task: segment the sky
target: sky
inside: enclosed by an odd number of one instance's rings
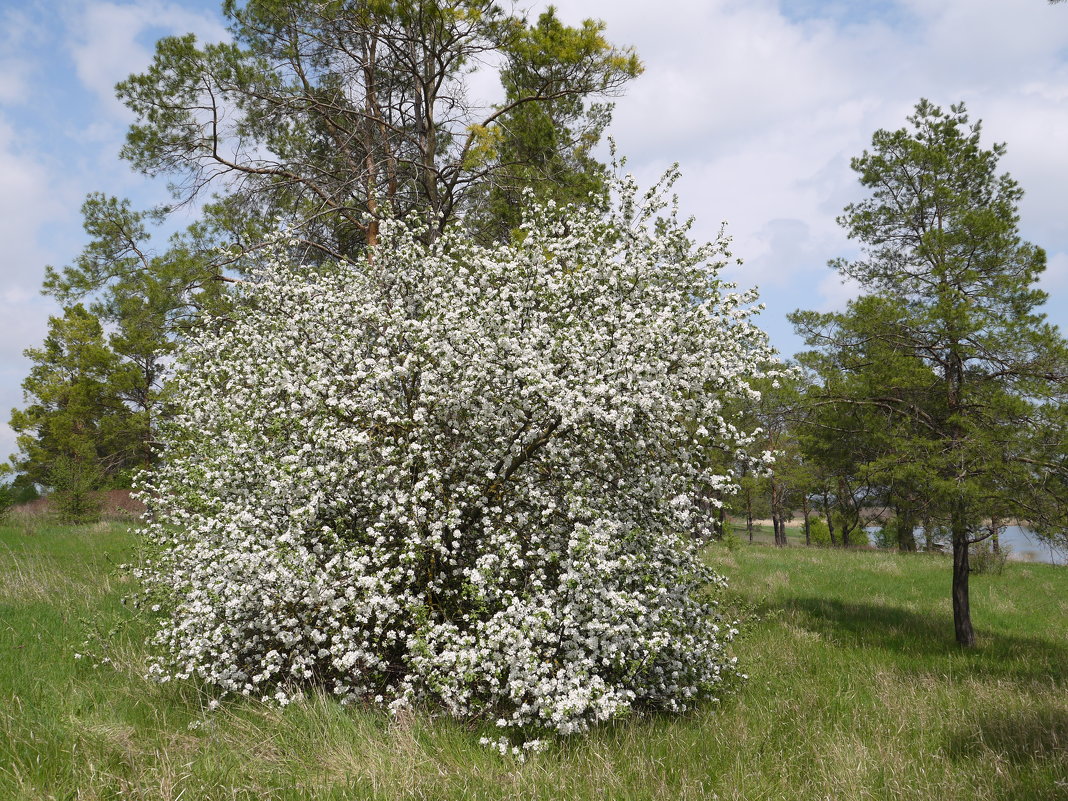
[[[677,187],[683,211],[695,217],[698,237],[713,240],[724,221],[741,264],[726,273],[742,287],[758,286],[766,308],[760,322],[784,356],[802,349],[784,315],[795,309],[839,310],[855,292],[826,265],[829,260],[858,252],[834,221],[845,205],[864,196],[848,161],[869,146],[874,130],[900,128],[921,96],[944,107],[962,100],[984,127],[984,144],[1007,143],[1001,165],[1026,191],[1020,210],[1023,238],[1047,249],[1050,264],[1041,284],[1051,295],[1046,312],[1066,332],[1068,322],[1068,5],[1052,6],[1042,0],[646,0],[555,0],[558,16],[571,25],[589,17],[605,21],[608,40],[635,48],[646,69],[616,103],[611,134],[638,180],[648,186],[676,161],[683,172]],[[56,304],[39,293],[46,265],[69,265],[87,243],[79,210],[87,193],[97,191],[129,198],[141,209],[167,200],[165,181],[138,175],[117,157],[132,116],[114,97],[115,83],[146,68],[159,37],[190,32],[212,42],[227,37],[217,0],[0,0],[0,461],[15,449],[7,411],[23,403],[20,385],[31,367],[22,351],[41,344]],[[545,3],[524,4],[533,18]]]

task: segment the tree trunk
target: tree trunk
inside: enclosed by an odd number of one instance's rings
[[[897,518],[898,529],[897,533],[898,547],[901,552],[914,552],[918,549],[914,533],[915,523],[915,517],[913,512],[905,511],[899,511]]]
[[[934,548],[934,537],[930,517],[925,517],[922,524],[924,537],[924,546],[925,552],[931,553]]]
[[[854,529],[859,523],[859,517],[849,520],[846,515],[846,508],[843,502],[843,498],[850,498],[850,504],[852,507],[855,503],[853,493],[847,489],[846,479],[840,477],[838,480],[838,499],[839,507],[842,511],[841,519],[842,521],[842,530],[840,539],[842,547],[849,547],[850,543],[850,539]],[[851,513],[849,518],[855,518]]]
[[[804,528],[805,542],[806,546],[810,546],[810,513],[807,495],[802,494],[802,507],[804,518]]]
[[[752,502],[751,491],[747,489],[746,492],[746,515],[748,538],[751,544],[753,541],[753,523]]]
[[[772,517],[774,536],[774,542],[777,547],[784,547],[786,544],[785,521],[782,506],[782,487],[773,474],[770,483],[770,496]]]
[[[962,510],[954,509],[952,521],[953,565],[952,598],[954,618],[954,626],[957,643],[963,647],[972,648],[976,643],[970,615],[969,590],[969,567],[968,550],[969,546],[967,532],[962,517]]]
[[[996,517],[992,517],[990,521],[990,526],[989,530],[991,535],[992,541],[991,545],[993,553],[999,555],[1001,554],[1001,550],[999,538],[1001,529],[1000,519]]]
[[[840,538],[841,542],[841,547],[846,548],[850,547],[853,543],[853,532],[855,527],[853,525],[849,525],[843,522]]]
[[[833,521],[833,516],[831,507],[828,501],[828,496],[825,490],[822,495],[823,503],[823,510],[826,520],[828,528],[830,540],[832,547],[838,544],[835,537],[835,531]]]
[[[378,183],[375,145],[374,140],[376,114],[375,101],[375,80],[376,40],[372,37],[364,48],[365,117],[363,121],[368,219],[366,234],[369,261],[373,258],[371,249],[377,246],[379,222],[376,216],[377,208]]]

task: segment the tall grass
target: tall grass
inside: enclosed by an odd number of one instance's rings
[[[158,685],[143,680],[146,628],[120,602],[131,587],[114,567],[131,556],[134,536],[119,527],[0,529],[0,799],[700,799],[1068,799],[1068,568],[1010,563],[1002,574],[973,577],[973,612],[981,640],[975,652],[961,652],[953,643],[947,562],[937,556],[750,546],[710,550],[709,559],[733,580],[728,602],[747,623],[735,650],[750,679],[725,701],[683,717],[638,715],[567,741],[521,764],[477,745],[488,727],[417,714],[397,719],[316,697],[281,710],[237,700],[208,713],[206,698],[193,683]],[[74,658],[89,630],[112,631],[109,666]]]

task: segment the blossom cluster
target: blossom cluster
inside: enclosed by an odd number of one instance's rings
[[[657,192],[640,195],[629,177],[616,185],[616,200],[578,208],[533,207],[515,243],[487,249],[452,231],[433,239],[419,224],[393,219],[382,224],[380,243],[366,261],[318,266],[299,265],[282,239],[246,285],[228,317],[207,324],[184,344],[175,366],[175,417],[166,432],[162,464],[144,485],[152,550],[139,572],[153,603],[161,605],[154,674],[162,680],[194,676],[220,690],[286,703],[309,686],[324,687],[346,701],[376,703],[395,711],[418,705],[496,721],[502,740],[578,731],[636,708],[683,710],[715,693],[733,666],[724,648],[733,631],[717,618],[715,592],[724,581],[703,565],[696,547],[707,521],[698,499],[720,499],[733,485],[728,466],[755,436],[736,427],[726,410],[753,392],[748,384],[772,354],[752,320],[754,298],[717,277],[727,255],[725,240],[698,247]]]

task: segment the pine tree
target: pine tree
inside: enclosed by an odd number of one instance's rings
[[[1010,176],[996,172],[1005,145],[982,148],[980,123],[970,124],[963,103],[944,111],[923,99],[909,118],[910,128],[875,132],[871,149],[851,162],[871,196],[848,206],[839,221],[862,247],[861,258],[831,262],[843,276],[856,280],[868,296],[852,303],[845,314],[795,313],[793,320],[810,345],[817,348],[846,375],[838,384],[824,384],[824,399],[846,415],[848,409],[876,410],[885,420],[865,461],[887,469],[894,458],[909,464],[913,481],[926,483],[927,501],[951,531],[954,558],[952,599],[957,642],[967,647],[975,644],[968,594],[969,545],[983,536],[983,518],[1010,505],[1023,520],[1043,516],[1043,531],[1064,531],[1063,498],[1065,458],[1048,444],[1063,441],[1063,405],[1068,394],[1068,347],[1056,327],[1047,323],[1039,309],[1047,295],[1035,285],[1046,263],[1043,250],[1020,239],[1018,205],[1023,191]]]
[[[34,364],[23,386],[27,408],[12,411],[11,424],[21,453],[15,457],[15,466],[29,481],[56,490],[66,517],[76,521],[93,515],[92,493],[100,488],[126,482],[129,470],[143,464],[145,436],[140,429],[141,421],[122,397],[130,382],[129,368],[109,345],[99,318],[80,304],[67,308],[62,317],[50,317],[48,334],[42,347],[25,351]]]

